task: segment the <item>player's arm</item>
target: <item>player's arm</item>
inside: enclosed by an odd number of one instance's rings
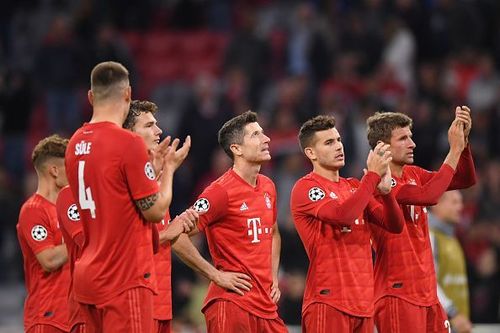
[[[187,265],[195,271],[201,274],[222,288],[230,290],[240,295],[244,295],[245,292],[249,291],[252,286],[250,282],[251,278],[246,274],[235,272],[225,272],[217,269],[202,256],[192,242],[187,234],[182,233],[172,243],[172,248],[179,258]]]
[[[337,200],[335,200],[328,198],[322,206],[317,210],[316,217],[326,223],[337,225],[348,225],[354,223],[355,219],[359,217],[363,212],[371,198],[373,197],[373,193],[380,180],[380,176],[374,172],[368,172],[362,179],[359,186],[353,194],[346,200],[342,204],[338,204]]]
[[[171,139],[165,139],[159,144],[156,152],[154,153],[164,156],[163,161],[163,166],[161,174],[158,180],[159,184],[159,190],[158,192],[143,198],[136,200],[136,204],[146,220],[157,223],[160,222],[168,210],[172,199],[172,189],[173,177],[176,170],[185,159],[189,151],[191,144],[191,142],[189,135],[181,148],[177,149],[180,141],[176,139],[169,145]]]
[[[279,288],[279,281],[278,277],[279,269],[280,258],[281,244],[281,238],[277,222],[273,227],[272,242],[272,282],[271,291],[270,295],[274,303],[278,303],[281,295],[281,292]]]
[[[404,227],[404,217],[401,209],[392,192],[384,195],[379,195],[372,199],[368,205],[368,214],[369,218],[368,221],[378,225],[389,232],[398,234],[401,233]]]
[[[399,190],[396,196],[397,201],[401,204],[418,205],[435,205],[443,193],[448,189],[458,164],[461,154],[464,149],[464,133],[460,120],[455,119],[450,126],[448,133],[448,140],[450,145],[450,149],[439,171],[434,173],[422,171],[419,176],[423,185],[418,185],[404,184]]]
[[[181,215],[177,216],[170,222],[166,228],[159,233],[159,241],[161,245],[167,242],[171,242],[178,238],[182,233],[190,233],[195,227],[198,221],[199,217],[198,213],[193,209],[186,209]]]
[[[475,170],[475,167],[471,151],[470,144],[468,144],[465,148],[461,155],[456,169],[455,174],[447,190],[463,189],[473,186],[477,182],[477,178]]]
[[[61,244],[44,250],[36,254],[36,258],[42,267],[44,271],[49,272],[53,272],[57,270],[61,267],[67,262],[68,258],[67,248],[65,244]]]

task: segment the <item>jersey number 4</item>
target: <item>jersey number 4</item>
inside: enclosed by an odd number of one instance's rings
[[[84,179],[84,175],[85,161],[79,161],[78,170],[78,184],[79,202],[81,210],[89,209],[92,217],[94,220],[96,217],[96,210],[95,203],[92,198],[92,193],[90,187],[85,187]]]

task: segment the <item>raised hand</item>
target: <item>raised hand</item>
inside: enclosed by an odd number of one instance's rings
[[[472,123],[471,112],[470,108],[466,106],[462,106],[460,107],[456,107],[455,114],[455,119],[459,119],[463,125],[464,135],[467,144],[468,138],[472,127]]]
[[[465,147],[465,136],[464,125],[461,118],[455,118],[450,127],[448,131],[448,139],[450,146],[450,151],[456,153],[461,153]]]
[[[389,164],[392,160],[392,156],[390,150],[390,145],[386,144],[382,142],[379,142],[376,147],[372,150],[370,150],[367,160],[367,167],[368,171],[372,171],[383,177],[387,171]]]
[[[191,146],[191,139],[188,135],[181,148],[177,149],[178,145],[179,147],[180,140],[176,138],[172,143],[166,150],[164,156],[164,162],[163,167],[168,170],[175,171],[180,166],[187,156]]]
[[[164,155],[165,155],[170,144],[171,138],[172,137],[168,136],[153,149],[148,150],[149,157],[156,175],[158,179],[159,178],[163,169]]]
[[[251,290],[252,284],[250,283],[251,279],[249,276],[243,273],[233,272],[226,272],[219,270],[219,273],[213,281],[220,287],[225,289],[230,290],[242,296],[245,294],[243,293]]]

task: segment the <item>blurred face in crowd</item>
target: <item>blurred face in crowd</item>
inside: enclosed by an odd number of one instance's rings
[[[462,194],[457,190],[445,192],[442,196],[437,204],[432,208],[432,212],[440,219],[448,223],[455,224],[459,224],[461,215],[463,208],[463,203]]]

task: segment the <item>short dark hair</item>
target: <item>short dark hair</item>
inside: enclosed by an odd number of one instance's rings
[[[257,114],[251,111],[247,111],[227,121],[218,132],[218,141],[220,145],[228,156],[232,159],[234,159],[234,157],[230,147],[233,144],[242,144],[244,136],[244,129],[246,125],[250,123],[257,122]]]
[[[158,106],[154,103],[149,101],[133,100],[130,105],[129,111],[125,120],[122,126],[123,128],[131,130],[135,126],[138,116],[142,113],[150,113],[154,115],[158,112]]]
[[[299,144],[302,151],[307,147],[310,147],[313,143],[313,139],[316,132],[331,129],[335,127],[336,121],[333,116],[325,115],[319,115],[305,122],[301,127],[299,131],[298,140],[299,138]]]
[[[62,158],[64,159],[67,146],[69,140],[61,137],[55,134],[41,140],[34,148],[32,154],[32,161],[34,166],[36,170],[40,170],[44,163],[51,158]]]
[[[385,143],[389,143],[392,135],[392,131],[397,128],[412,127],[412,119],[408,116],[402,113],[392,112],[376,112],[373,116],[369,117],[366,122],[367,124],[367,137],[369,144],[372,149],[376,146],[378,141],[381,141]]]
[[[106,99],[115,95],[116,89],[129,84],[129,72],[123,65],[117,62],[110,61],[106,62],[101,62],[94,67],[91,73],[91,88],[95,101],[101,101]]]

